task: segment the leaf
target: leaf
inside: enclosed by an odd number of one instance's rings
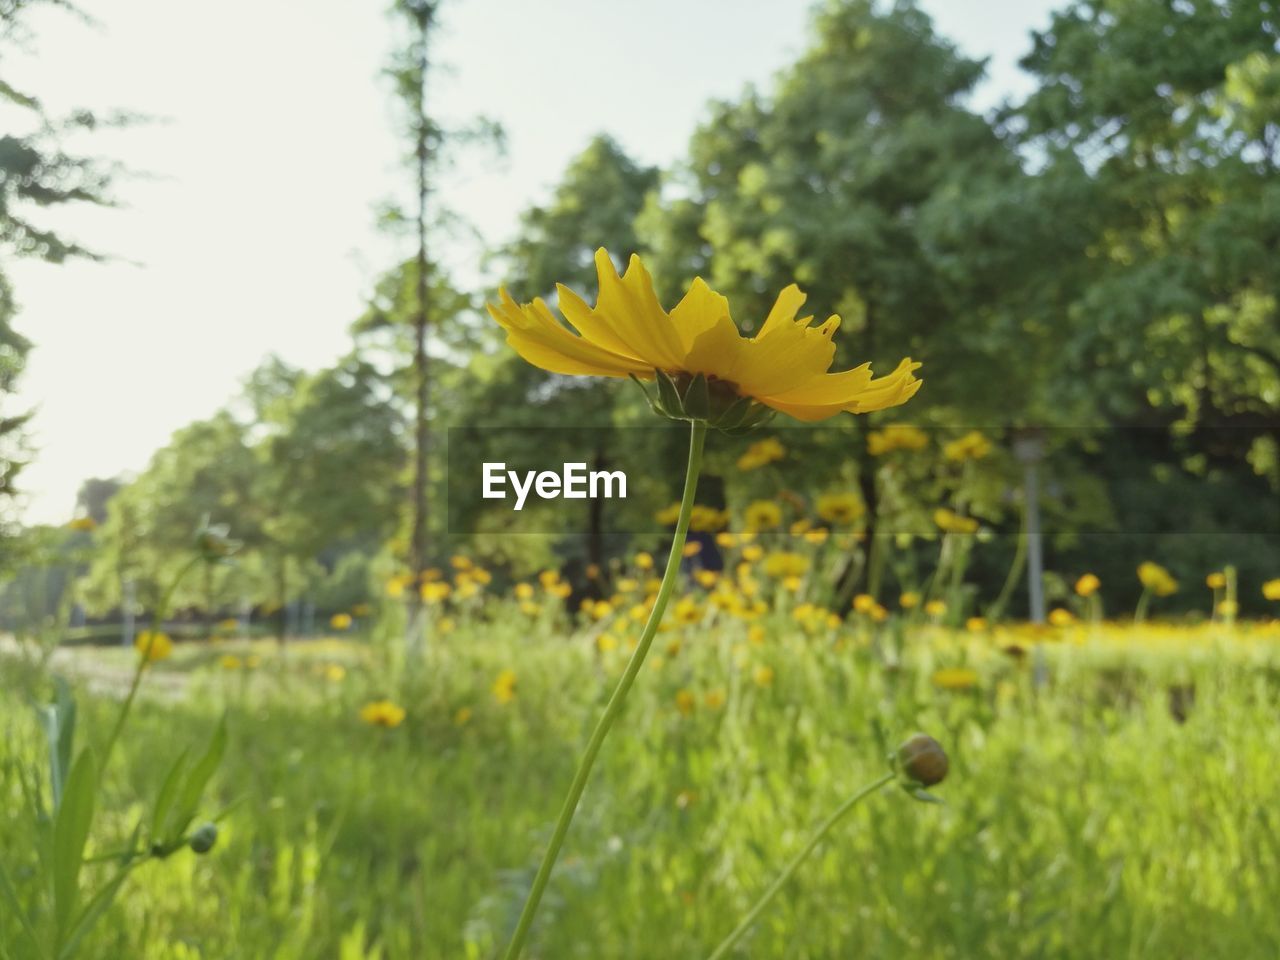
[[[62,801],[54,820],[53,853],[54,916],[60,943],[62,933],[68,926],[77,904],[79,892],[79,879],[86,844],[94,813],[97,787],[96,763],[90,750],[86,748],[78,756],[67,779]]]
[[[109,906],[133,867],[133,862],[123,866],[111,880],[98,891],[77,918],[74,926],[58,953],[58,960],[68,960],[73,957],[81,941]]]
[[[17,917],[22,927],[38,957],[44,957],[45,953],[38,940],[35,929],[22,905],[8,873],[0,861],[0,893],[9,910]]]
[[[169,813],[187,767],[189,748],[184,748],[177,758],[166,776],[157,797],[153,811],[149,838],[152,843],[159,841]]]
[[[163,835],[166,843],[178,840],[192,821],[205,788],[219,765],[226,748],[227,738],[225,715],[219,722],[204,754],[191,770],[180,787],[166,823]]]
[[[688,417],[695,419],[707,419],[710,411],[710,402],[708,384],[705,376],[700,373],[692,378],[685,392],[683,400],[683,408]]]
[[[63,678],[55,678],[55,700],[51,703],[38,706],[36,712],[46,737],[50,761],[50,778],[54,811],[59,808],[71,762],[76,716],[76,704],[69,686]]]

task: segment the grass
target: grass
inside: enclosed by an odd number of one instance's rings
[[[531,958],[705,958],[819,820],[884,768],[884,753],[917,728],[940,739],[953,759],[942,808],[919,804],[894,788],[870,799],[836,830],[748,936],[739,955],[756,958],[907,957],[1259,957],[1280,955],[1280,763],[1280,634],[1272,627],[1079,627],[1042,636],[1021,629],[984,638],[914,627],[893,656],[847,631],[810,635],[778,616],[755,645],[740,624],[663,633],[588,790],[537,924]],[[491,619],[465,621],[419,656],[405,657],[392,641],[302,644],[279,655],[270,644],[180,645],[178,656],[152,669],[187,678],[183,695],[142,701],[108,775],[102,809],[116,811],[93,835],[94,852],[115,850],[154,798],[180,744],[203,740],[221,712],[228,713],[232,742],[214,785],[217,806],[232,805],[212,854],[182,854],[137,870],[85,955],[146,960],[491,958],[513,924],[581,745],[625,656],[539,630],[505,607]],[[46,690],[47,676],[9,660],[0,683],[0,848],[15,877],[31,867],[18,771],[43,749],[24,695]],[[385,695],[408,708],[405,725],[388,731],[359,723],[359,705]],[[80,723],[90,743],[104,738],[114,703],[86,695]],[[976,687],[945,692],[930,681],[936,667],[962,664],[977,670]],[[127,666],[127,651],[76,652],[82,677]],[[519,676],[515,701],[501,705],[490,688],[505,667]],[[221,668],[226,651],[260,656],[256,670]],[[1030,653],[1019,658],[1000,651],[1014,639]],[[756,683],[758,666],[773,667],[772,685]],[[323,676],[324,665],[346,664],[342,679]],[[0,914],[0,936],[13,938],[12,919]]]

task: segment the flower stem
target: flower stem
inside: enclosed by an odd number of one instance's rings
[[[768,888],[738,925],[709,956],[708,960],[723,960],[746,933],[800,866],[837,823],[862,800],[880,789],[895,779],[895,773],[889,772],[854,794],[822,822],[806,844],[787,864],[783,871]]]
[[[148,643],[139,653],[131,684],[102,752],[102,757],[99,767],[99,784],[103,780],[109,759],[122,732],[137,694],[143,674],[149,662],[151,648],[167,614],[169,605],[177,588],[185,577],[202,558],[198,555],[189,560],[178,572],[167,588],[160,602],[155,609]]]
[[[692,421],[687,471],[677,524],[663,577],[654,605],[635,649],[587,743],[560,811],[554,830],[503,960],[517,960],[528,937],[533,920],[595,762],[605,739],[618,716],[651,646],[674,588],[681,562],[700,470],[707,425],[702,421]]]

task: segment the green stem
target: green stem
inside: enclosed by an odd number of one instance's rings
[[[1146,619],[1150,603],[1150,590],[1145,585],[1135,609],[1134,618],[1134,623],[1143,623]]]
[[[533,920],[595,762],[605,739],[618,716],[654,639],[675,585],[681,562],[700,470],[707,425],[702,421],[692,421],[688,463],[679,516],[664,574],[655,602],[638,643],[585,748],[559,814],[554,830],[503,960],[517,960],[528,937]]]
[[[795,855],[734,930],[726,937],[707,960],[721,960],[726,957],[805,860],[838,822],[863,799],[877,791],[895,779],[895,773],[889,772],[866,786],[847,800],[820,825],[803,848]]]
[[[143,674],[149,662],[150,647],[159,631],[174,593],[181,582],[194,566],[203,558],[197,554],[182,567],[168,587],[154,613],[147,648],[139,652],[137,663],[129,690],[106,742],[99,767],[99,782],[101,782],[106,770],[108,762],[130,713],[140,685]]]

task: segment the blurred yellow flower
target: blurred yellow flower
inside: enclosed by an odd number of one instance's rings
[[[331,617],[329,622],[332,629],[343,631],[347,630],[352,626],[353,620],[350,614],[344,613],[338,613]]]
[[[232,654],[222,655],[219,661],[220,667],[225,670],[239,670],[242,666],[242,661],[240,657]]]
[[[1076,593],[1082,597],[1090,597],[1100,589],[1101,583],[1100,579],[1092,573],[1085,573],[1077,580],[1074,588]]]
[[[326,665],[323,670],[323,674],[326,679],[331,682],[338,682],[345,678],[347,671],[345,667],[339,664],[330,663]]]
[[[1266,581],[1262,586],[1262,593],[1265,599],[1273,601],[1280,601],[1280,578]]]
[[[1157,596],[1170,596],[1178,590],[1178,583],[1165,568],[1151,561],[1146,561],[1139,565],[1137,572],[1138,577],[1143,586]]]
[[[893,424],[871,432],[867,435],[867,451],[872,456],[880,456],[898,450],[919,450],[928,445],[928,434],[913,426],[900,424]]]
[[[988,621],[984,618],[980,616],[973,616],[966,619],[966,629],[971,632],[982,632],[986,630],[988,626]]]
[[[472,566],[472,561],[467,557],[459,555],[451,557],[450,562],[454,569],[460,571],[464,571],[469,570]]]
[[[452,591],[451,586],[445,581],[423,583],[420,588],[420,592],[422,600],[429,603],[442,601],[449,596]]]
[[[596,620],[601,620],[610,616],[613,612],[613,607],[608,601],[602,600],[598,600],[590,603],[589,612],[592,618]]]
[[[826,542],[830,534],[826,528],[815,528],[804,533],[803,537],[806,542],[813,545],[820,545]]]
[[[848,525],[863,515],[865,509],[858,495],[848,492],[834,492],[821,495],[817,500],[816,509],[819,517],[828,522],[839,525]]]
[[[975,670],[964,668],[943,668],[934,672],[931,678],[933,685],[941,689],[953,691],[961,691],[971,689],[976,686],[979,680],[979,676]]]
[[[67,525],[67,528],[74,531],[78,531],[87,532],[96,530],[98,526],[97,522],[90,516],[83,516],[72,519]]]
[[[764,553],[763,548],[755,544],[751,544],[743,548],[741,552],[743,558],[748,564],[760,560]]]
[[[173,645],[170,637],[166,633],[147,630],[137,634],[134,640],[134,647],[145,662],[154,662],[166,659],[172,654]]]
[[[618,641],[616,637],[611,634],[603,633],[596,638],[596,646],[598,651],[602,653],[606,653],[616,649],[618,645]]]
[[[685,297],[668,313],[658,301],[650,276],[638,257],[632,255],[626,274],[620,277],[608,253],[602,248],[595,255],[599,294],[594,308],[565,286],[557,286],[558,307],[578,335],[561,323],[540,298],[522,306],[501,290],[498,303],[488,305],[489,314],[506,332],[508,345],[530,364],[559,374],[654,379],[657,370],[678,381],[700,373],[719,388],[711,403],[724,404],[736,395],[805,421],[819,421],[846,412],[864,413],[899,405],[918,392],[920,382],[912,373],[920,365],[905,358],[890,375],[874,380],[869,363],[841,373],[827,373],[836,352],[832,338],[840,323],[836,315],[813,327],[811,317],[796,318],[806,296],[793,284],[784,289],[753,337],[743,337],[731,317],[728,301],[697,277]]]
[[[675,701],[676,707],[680,714],[684,716],[688,716],[692,714],[696,706],[696,697],[692,692],[686,689],[682,689],[675,695]]]
[[[919,592],[908,591],[901,594],[899,601],[900,606],[904,609],[913,609],[919,605],[921,598]]]
[[[636,554],[634,560],[636,567],[642,571],[646,571],[652,569],[654,565],[654,561],[651,554],[642,551]]]
[[[785,551],[775,551],[768,554],[764,561],[763,567],[766,574],[773,578],[796,577],[804,575],[809,568],[809,559],[803,555],[798,553]]]
[[[538,578],[541,585],[548,590],[560,582],[560,576],[558,572],[554,570],[544,570],[539,573]]]
[[[700,569],[694,573],[694,579],[699,585],[705,589],[710,589],[714,587],[719,577],[718,572],[705,569]]]
[[[781,459],[785,456],[785,449],[779,441],[772,437],[766,437],[751,444],[748,448],[737,460],[737,468],[744,471],[754,470]]]
[[[368,617],[372,612],[372,608],[370,604],[366,603],[358,603],[353,606],[351,611],[354,616],[359,617]]]
[[[712,689],[707,692],[704,697],[704,702],[707,708],[712,710],[716,710],[722,707],[725,702],[725,692],[719,689]]]
[[[715,541],[716,545],[722,549],[732,549],[737,545],[739,537],[732,533],[722,532],[716,535]]]
[[[931,617],[942,617],[947,611],[947,605],[945,601],[940,599],[929,600],[925,605],[924,610],[927,615]]]
[[[766,637],[766,633],[764,629],[757,625],[753,625],[748,630],[748,642],[754,645],[759,646],[764,644]]]
[[[773,685],[775,678],[775,673],[773,667],[766,665],[759,665],[754,668],[752,675],[752,679],[756,686],[763,688],[767,688]]]
[[[1057,627],[1064,627],[1069,626],[1074,623],[1076,618],[1070,611],[1064,608],[1058,607],[1049,612],[1047,620],[1051,625]]]
[[[704,532],[709,533],[719,531],[728,525],[730,516],[728,511],[699,505],[695,505],[691,510],[690,517],[690,529],[696,532]]]
[[[1216,611],[1219,616],[1226,618],[1233,618],[1238,615],[1239,608],[1237,600],[1224,599],[1217,604]]]
[[[875,598],[868,594],[857,594],[852,601],[852,608],[859,613],[868,614],[872,611],[876,604]]]
[[[513,589],[514,596],[519,600],[525,601],[530,600],[535,596],[535,590],[531,584],[524,582],[520,582],[515,585]]]
[[[360,719],[367,724],[385,728],[394,728],[399,726],[405,718],[407,712],[393,701],[384,699],[367,703],[360,709],[359,714]]]
[[[464,706],[457,709],[454,714],[453,719],[454,725],[459,727],[464,726],[470,721],[473,715],[473,710],[469,707]]]
[[[1225,574],[1221,572],[1212,572],[1206,576],[1206,585],[1211,589],[1216,590],[1225,588],[1227,582]]]
[[[679,515],[681,507],[680,503],[676,502],[658,511],[654,514],[654,518],[657,523],[663,526],[674,526],[678,521]]]
[[[516,698],[517,686],[517,677],[515,671],[509,668],[501,671],[496,678],[492,687],[492,693],[498,703],[504,705],[511,703]]]
[[[696,556],[702,551],[702,542],[694,540],[686,542],[683,547],[682,552],[682,556],[686,558]]]
[[[976,532],[979,528],[979,522],[974,518],[960,515],[947,508],[938,508],[934,513],[934,522],[943,532],[968,534]]]
[[[782,524],[782,512],[780,507],[776,502],[764,500],[757,500],[748,505],[744,514],[746,526],[752,531],[768,530],[776,528]]]
[[[978,431],[971,431],[963,436],[944,445],[943,454],[946,459],[958,462],[981,459],[989,454],[992,448],[991,441]]]
[[[700,622],[703,616],[703,612],[697,603],[691,597],[684,597],[674,606],[673,617],[676,623],[684,625],[694,624]]]

